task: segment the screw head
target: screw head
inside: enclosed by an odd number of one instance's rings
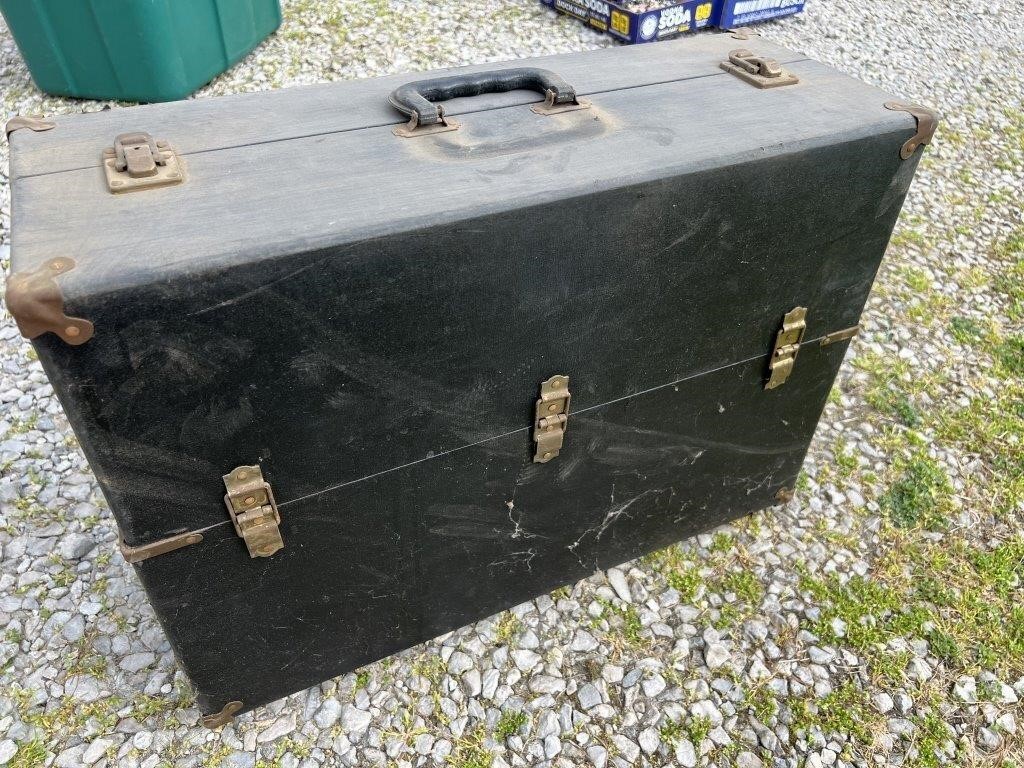
[[[69,326],[65,328],[65,333],[69,336],[74,337],[78,337],[81,332],[79,328],[75,326]]]
[[[244,499],[244,503],[247,505],[251,505],[255,503],[257,499],[253,496],[249,496]]]
[[[549,452],[545,452],[542,457],[542,458],[546,460],[551,458],[553,453]]]

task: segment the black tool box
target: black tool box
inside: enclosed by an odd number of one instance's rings
[[[713,526],[787,499],[861,312],[935,116],[764,40],[721,34],[668,43],[264,93],[12,122],[13,258],[7,305],[37,349],[119,525],[124,543],[211,726],[247,710]]]

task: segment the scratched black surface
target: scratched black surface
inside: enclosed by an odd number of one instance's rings
[[[224,521],[222,474],[241,464],[260,463],[282,502],[529,425],[539,382],[556,373],[570,375],[575,408],[590,407],[705,370],[768,353],[783,314],[798,304],[810,308],[808,339],[856,324],[917,161],[901,162],[896,150],[904,137],[889,134],[609,191],[447,226],[386,236],[343,248],[301,254],[248,268],[186,276],[70,309],[94,321],[97,335],[83,347],[70,347],[47,335],[36,340],[42,359],[128,543],[139,544]]]
[[[197,689],[203,712],[219,711],[227,701],[240,700],[249,708],[337,675],[610,566],[773,503],[779,489],[792,487],[847,344],[803,350],[791,381],[772,393],[763,390],[764,360],[755,360],[571,417],[563,454],[546,465],[530,463],[525,433],[507,436],[283,507],[284,549],[271,558],[251,560],[228,524],[208,531],[204,543],[140,563],[140,574],[182,664]]]

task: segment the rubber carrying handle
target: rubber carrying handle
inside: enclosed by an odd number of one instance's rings
[[[444,109],[434,102],[460,97],[467,97],[518,90],[532,90],[553,98],[553,104],[576,103],[575,89],[556,73],[541,68],[514,68],[505,70],[491,71],[424,80],[406,84],[394,90],[389,97],[389,101],[397,110],[416,122],[419,126],[434,125],[443,122]]]

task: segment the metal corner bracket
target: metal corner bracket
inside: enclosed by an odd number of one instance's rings
[[[71,258],[62,257],[49,260],[35,270],[16,273],[10,276],[5,295],[8,310],[15,319],[20,332],[26,339],[34,339],[48,332],[54,333],[69,345],[76,346],[88,341],[94,336],[94,325],[91,321],[66,315],[64,309],[64,297],[56,278],[74,268],[76,264]]]
[[[9,140],[10,136],[14,131],[25,128],[29,129],[36,132],[41,132],[51,130],[55,128],[56,124],[41,118],[26,116],[16,116],[7,121],[4,131],[5,137]]]
[[[118,546],[126,562],[133,564],[189,546],[203,542],[203,534],[196,532],[188,532],[168,537],[149,544],[133,547],[126,544],[123,539],[119,539]]]
[[[731,28],[726,30],[733,39],[744,40],[748,40],[753,36],[760,36],[760,33],[750,27],[740,27],[736,28]]]
[[[533,439],[536,445],[533,461],[537,463],[546,463],[558,455],[563,444],[571,398],[568,376],[555,375],[540,384],[540,398],[536,401]]]
[[[775,59],[759,56],[747,49],[736,49],[730,51],[728,60],[720,63],[721,69],[760,89],[765,89],[793,85],[799,83],[799,78],[783,68]]]
[[[285,546],[279,528],[281,520],[271,487],[264,479],[259,465],[242,466],[236,468],[222,478],[227,491],[224,500],[236,532],[244,541],[251,557],[270,557]]]
[[[928,107],[916,104],[910,104],[893,101],[884,103],[885,108],[892,111],[902,111],[910,113],[917,120],[917,129],[915,134],[901,146],[900,157],[905,160],[909,159],[915,152],[919,146],[930,144],[938,125],[938,115],[937,111]]]
[[[243,705],[242,701],[231,701],[224,705],[220,712],[204,716],[201,721],[203,726],[211,730],[216,729],[225,725],[232,720],[237,713],[242,709]]]

